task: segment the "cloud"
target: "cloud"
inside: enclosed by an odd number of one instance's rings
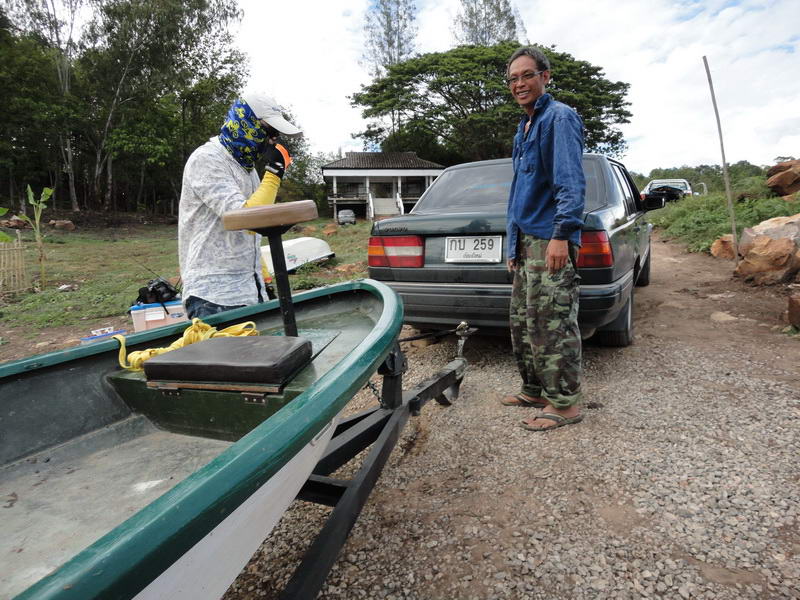
[[[646,173],[656,167],[720,163],[719,142],[702,56],[708,57],[721,116],[728,162],[746,160],[758,164],[769,164],[776,155],[799,155],[797,107],[800,103],[800,39],[795,28],[800,19],[800,5],[796,0],[742,1],[607,0],[547,2],[536,0],[516,0],[531,42],[550,45],[603,68],[608,79],[630,82],[631,122],[621,128],[630,146],[624,161],[631,169]],[[351,107],[347,98],[370,80],[365,67],[360,64],[364,41],[363,18],[370,0],[296,0],[277,9],[270,3],[248,0],[241,3],[246,17],[237,36],[242,48],[251,55],[251,76],[293,110],[315,150],[361,149],[350,135],[365,128],[358,109]],[[444,51],[453,46],[452,26],[460,0],[418,0],[418,52]]]
[[[239,45],[250,57],[250,79],[274,95],[278,102],[291,110],[315,151],[334,152],[339,149],[360,149],[361,144],[350,135],[365,128],[359,110],[351,107],[348,97],[369,80],[366,70],[359,64],[363,45],[363,17],[368,0],[298,1],[280,4],[280,8],[260,0],[246,0],[239,3],[246,16],[236,36]]]

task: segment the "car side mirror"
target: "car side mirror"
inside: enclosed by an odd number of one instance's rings
[[[653,195],[645,194],[643,201],[643,207],[645,211],[650,211],[659,209],[664,208],[665,204],[665,198],[661,195]]]

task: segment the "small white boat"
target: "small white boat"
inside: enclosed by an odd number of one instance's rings
[[[294,239],[283,241],[283,246],[287,271],[289,273],[294,273],[297,268],[309,263],[319,262],[333,258],[335,254],[327,242],[321,239],[312,237],[300,237]],[[270,272],[275,274],[270,247],[266,245],[261,248],[262,255]]]

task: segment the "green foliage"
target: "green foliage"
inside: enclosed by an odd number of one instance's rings
[[[230,26],[242,16],[236,4],[218,0],[101,0],[84,3],[81,40],[65,41],[70,14],[65,4],[17,0],[12,18],[21,30],[0,26],[0,101],[5,109],[0,114],[0,194],[11,189],[12,203],[21,202],[22,181],[57,188],[68,185],[68,162],[76,176],[77,197],[86,200],[82,208],[132,211],[175,212],[183,165],[189,154],[218,130],[225,113],[245,77],[246,58],[234,47]]]
[[[105,230],[87,230],[68,232],[54,231],[48,235],[48,242],[59,241],[58,251],[48,257],[48,276],[54,284],[38,293],[30,292],[18,295],[13,302],[0,300],[0,325],[34,331],[59,326],[79,327],[86,334],[98,326],[105,326],[110,318],[121,318],[136,299],[140,287],[153,277],[148,268],[168,279],[178,275],[177,239],[175,226],[148,225],[122,228],[112,232]],[[340,227],[335,235],[323,236],[319,230],[331,220],[319,219],[307,224],[317,227],[317,233],[310,234],[327,240],[337,257],[333,260],[302,268],[300,274],[289,276],[293,289],[323,286],[366,276],[366,249],[372,223],[360,221],[354,226]],[[73,284],[77,289],[67,292],[57,291],[60,284]],[[33,259],[35,248],[26,248],[26,258]],[[286,234],[284,240],[302,235],[300,231]]]
[[[520,117],[520,108],[512,99],[504,80],[506,61],[518,47],[517,43],[507,42],[489,46],[463,46],[444,52],[425,54],[389,67],[386,76],[377,79],[352,96],[352,105],[363,107],[363,117],[380,120],[392,116],[398,124],[396,135],[407,134],[397,145],[416,151],[417,147],[408,147],[414,136],[423,133],[425,145],[435,144],[442,154],[478,160],[510,156],[514,134]],[[575,108],[583,119],[587,131],[586,150],[618,154],[624,149],[624,140],[616,125],[628,122],[629,114],[625,97],[629,84],[606,80],[601,68],[550,48],[545,48],[553,69],[553,80],[549,89],[556,98]],[[383,141],[390,132],[374,126],[362,135],[374,141]],[[431,159],[420,150],[420,157]]]
[[[46,208],[48,200],[53,193],[53,189],[45,187],[42,191],[39,198],[35,198],[30,185],[27,185],[27,191],[28,203],[33,207],[34,215],[33,219],[24,214],[17,215],[18,217],[30,224],[33,230],[38,251],[38,260],[40,271],[40,277],[39,286],[43,290],[46,285],[45,255],[44,244],[44,236],[41,219],[43,210]]]
[[[309,263],[299,267],[296,271],[294,276],[290,278],[291,288],[298,291],[316,288],[328,284],[321,276],[322,270],[320,263]]]
[[[24,209],[24,187],[21,182],[28,181],[36,187],[51,185],[52,179],[59,174],[58,133],[62,128],[72,106],[61,100],[53,60],[54,50],[45,46],[37,36],[26,34],[16,34],[7,28],[0,27],[0,104],[3,108],[0,112],[0,191],[11,194],[9,201],[12,208]]]
[[[721,236],[731,232],[727,202],[724,194],[715,193],[704,196],[694,196],[670,203],[663,209],[650,213],[652,222],[658,227],[663,228],[666,235],[686,243],[691,252],[708,251],[712,243]],[[745,227],[751,227],[768,218],[791,215],[797,213],[797,205],[785,201],[780,198],[759,198],[745,200],[734,204],[738,233]]]
[[[687,179],[695,192],[701,191],[700,182],[705,183],[709,192],[725,192],[722,167],[718,165],[702,165],[691,167],[685,165],[680,167],[653,169],[642,186],[652,179]],[[757,193],[758,197],[771,195],[765,185],[760,187],[755,185],[754,177],[759,177],[765,182],[766,169],[743,160],[728,166],[732,190],[739,192]]]
[[[30,292],[18,295],[13,301],[1,306],[2,314],[0,322],[7,327],[17,327],[34,330],[62,326],[80,326],[86,335],[104,319],[122,317],[137,297],[138,289],[153,277],[144,266],[168,278],[178,274],[177,244],[175,227],[149,226],[145,228],[121,229],[113,233],[102,230],[64,232],[54,231],[48,235],[48,241],[61,240],[58,251],[48,255],[48,279],[55,284],[37,293]],[[57,289],[60,284],[72,284],[78,289],[63,293]],[[35,250],[25,249],[31,259]]]
[[[650,179],[646,176],[638,172],[630,171],[630,174],[638,190],[642,190]]]
[[[774,195],[768,186],[767,188],[765,175],[759,175],[754,175],[741,178],[732,183],[732,187],[736,190],[734,198],[740,200],[749,198],[753,199],[758,198],[765,198]]]
[[[1,230],[0,231],[0,243],[3,243],[12,241],[12,238],[7,234]],[[7,208],[0,207],[0,216],[2,216],[8,212]]]
[[[465,153],[457,152],[452,146],[440,142],[435,135],[417,124],[412,122],[385,137],[380,144],[380,150],[384,152],[401,152],[414,151],[420,157],[433,162],[447,166],[461,163],[470,160]]]

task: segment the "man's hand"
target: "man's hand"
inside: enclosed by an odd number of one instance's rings
[[[275,144],[269,143],[264,153],[266,160],[265,171],[261,183],[254,193],[249,197],[244,206],[247,207],[270,205],[275,203],[277,192],[286,168],[291,164],[292,160],[287,150],[279,144]]]
[[[509,273],[512,273],[516,271],[517,267],[516,259],[512,258],[507,260],[507,269]]]
[[[291,164],[292,160],[287,150],[282,145],[269,143],[264,153],[265,161],[266,159],[265,169],[282,179],[286,168]]]
[[[564,267],[569,259],[569,249],[567,240],[551,239],[547,246],[545,256],[545,262],[548,272],[552,274]]]

